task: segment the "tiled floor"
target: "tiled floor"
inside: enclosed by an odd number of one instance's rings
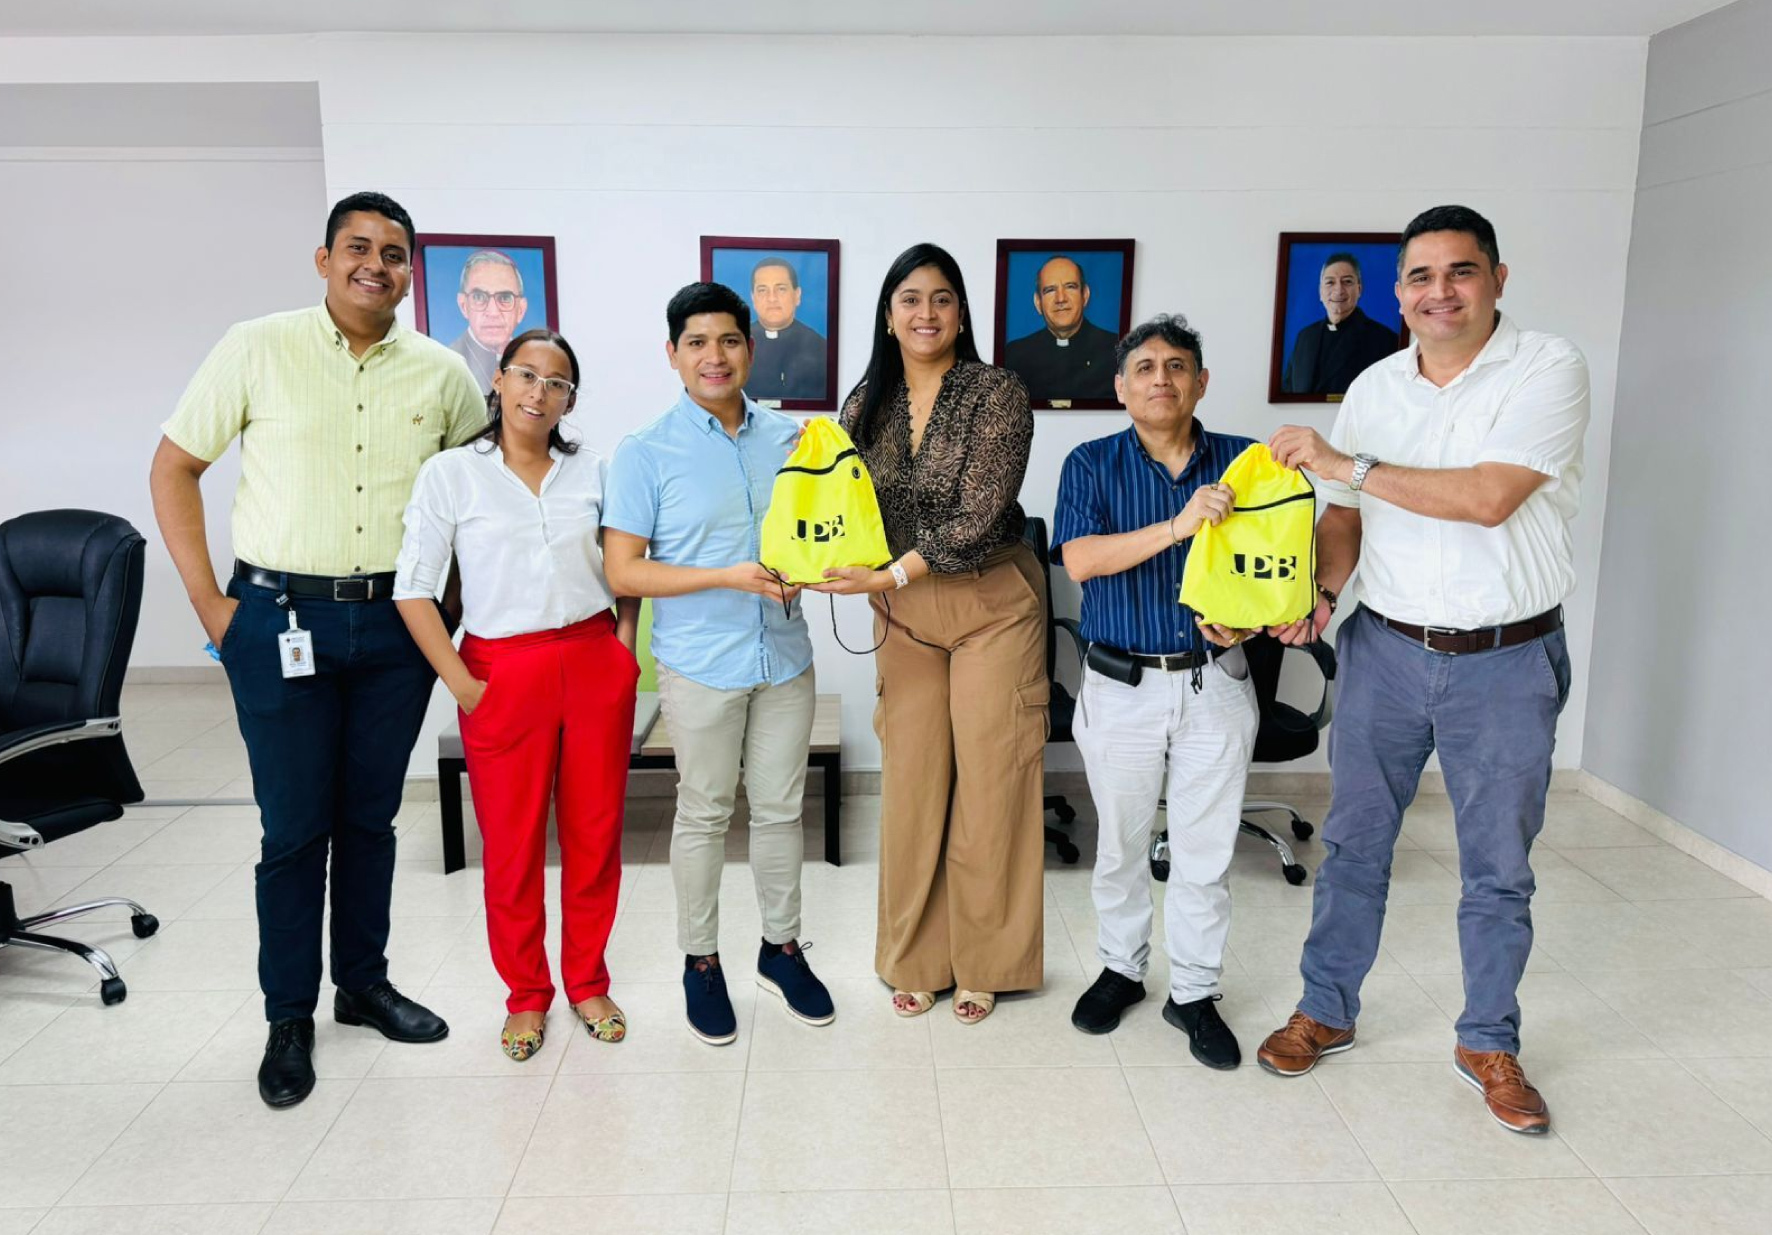
[[[636,798],[630,810],[622,903],[609,955],[633,1034],[616,1048],[593,1043],[557,1013],[545,1052],[519,1067],[497,1052],[502,995],[486,953],[477,871],[443,876],[435,802],[411,801],[402,812],[391,953],[394,979],[451,1019],[453,1036],[435,1047],[405,1047],[321,1021],[316,1093],[294,1111],[266,1111],[252,1085],[264,1033],[256,988],[251,864],[258,834],[251,808],[146,809],[0,867],[26,909],[113,893],[143,900],[165,924],[157,938],[137,942],[121,914],[71,923],[65,932],[112,950],[131,988],[126,1004],[102,1008],[87,968],[67,958],[0,950],[0,1235],[249,1233],[355,1235],[586,1232],[1232,1232],[1761,1232],[1772,1202],[1772,906],[1584,797],[1558,795],[1539,850],[1538,946],[1523,987],[1529,1069],[1552,1103],[1556,1134],[1536,1141],[1498,1130],[1448,1064],[1461,993],[1453,910],[1458,891],[1451,816],[1443,799],[1421,801],[1404,828],[1382,958],[1369,982],[1359,1047],[1299,1081],[1201,1069],[1161,1017],[1162,962],[1145,1001],[1113,1036],[1091,1039],[1068,1027],[1070,1005],[1095,971],[1088,870],[1048,863],[1045,991],[1007,1000],[979,1027],[959,1026],[945,1000],[925,1019],[898,1020],[872,970],[877,798],[844,803],[846,867],[806,866],[805,936],[840,1005],[833,1027],[807,1029],[750,986],[759,927],[739,828],[730,841],[723,931],[742,1033],[735,1047],[702,1047],[682,1025],[668,868],[668,799]],[[1236,906],[1223,1009],[1248,1051],[1291,1009],[1311,890],[1286,886],[1270,855],[1245,842],[1234,872]],[[246,765],[224,692],[208,687],[138,687],[125,702],[130,743],[151,796],[239,795]],[[807,853],[821,850],[814,800]]]

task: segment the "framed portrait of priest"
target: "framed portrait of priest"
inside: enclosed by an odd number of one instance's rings
[[[997,247],[997,273],[994,336],[996,363],[1017,373],[1025,381],[1034,409],[1110,409],[1119,407],[1114,391],[1114,348],[1131,327],[1131,300],[1135,241],[1127,239],[1057,240],[999,239]]]
[[[1395,290],[1400,233],[1336,232],[1299,232],[1280,235],[1269,393],[1270,403],[1338,403],[1354,380],[1366,367],[1408,345],[1408,335]]]
[[[421,233],[416,234],[412,289],[417,330],[445,344],[464,357],[483,393],[489,393],[505,346],[516,335],[533,328],[559,329],[555,244],[553,237],[467,234]]]
[[[701,237],[701,278],[733,288],[751,308],[754,357],[746,393],[760,404],[789,411],[824,411],[837,409],[837,311],[840,268],[837,240],[755,237],[705,236]]]

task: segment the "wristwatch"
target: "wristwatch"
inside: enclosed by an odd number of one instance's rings
[[[1355,463],[1348,482],[1349,489],[1353,491],[1360,491],[1368,474],[1372,468],[1378,465],[1381,461],[1375,456],[1368,453],[1357,453],[1354,457]]]

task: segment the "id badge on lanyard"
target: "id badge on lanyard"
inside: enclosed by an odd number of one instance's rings
[[[280,593],[274,602],[288,615],[289,628],[278,635],[282,677],[288,679],[313,675],[316,671],[314,663],[312,633],[299,627],[297,615],[286,594]]]

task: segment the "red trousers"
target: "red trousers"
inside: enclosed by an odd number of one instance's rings
[[[507,1012],[546,1011],[555,995],[545,950],[544,865],[550,802],[555,806],[561,862],[562,975],[568,999],[573,1005],[609,990],[604,951],[615,918],[620,878],[620,842],[639,666],[615,637],[613,617],[600,615],[568,627],[492,640],[465,636],[460,653],[469,670],[488,685],[474,713],[459,718],[475,813],[484,839],[483,867],[489,941],[493,962],[509,990]]]

